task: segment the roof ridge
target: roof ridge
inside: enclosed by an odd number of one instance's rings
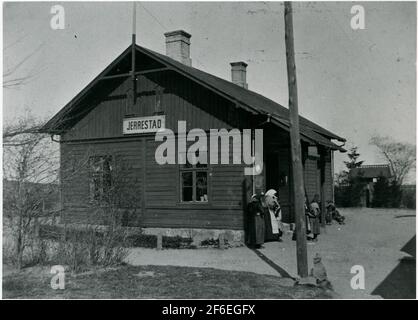
[[[289,109],[269,98],[257,92],[243,88],[227,80],[194,67],[185,65],[165,55],[135,44],[136,52],[144,54],[157,61],[166,65],[173,70],[201,84],[235,102],[241,105],[241,107],[255,113],[262,114],[269,114],[276,118],[276,121],[289,128]],[[82,90],[72,99],[51,119],[43,126],[42,132],[56,133],[60,132],[64,129],[59,126],[59,122],[63,120],[82,100],[86,93],[92,89],[98,82],[104,76],[118,63],[130,53],[131,44],[109,65],[101,72]],[[330,147],[342,150],[339,146],[333,143],[330,139],[336,139],[345,143],[346,140],[333,133],[304,117],[299,114],[301,133],[311,140]]]
[[[284,117],[280,112],[280,109],[276,110],[271,110],[267,112],[263,110],[265,112],[276,116],[284,120],[287,120],[286,115],[289,116],[289,109],[275,101],[259,93],[242,87],[232,82],[207,72],[197,68],[183,64],[180,62],[163,54],[157,52],[139,45],[136,45],[137,48],[147,51],[152,54],[162,57],[172,63],[176,67],[180,67],[184,69],[191,69],[198,72],[202,73],[218,81],[222,81],[226,85],[230,86],[239,91],[243,94],[248,94],[256,96],[264,100],[268,103],[272,105],[276,108],[278,107],[282,109],[282,113],[283,112],[287,113]],[[333,138],[345,142],[346,140],[344,139],[304,117],[299,114],[300,124],[301,124],[319,134]],[[240,100],[239,102],[246,104],[245,102]]]

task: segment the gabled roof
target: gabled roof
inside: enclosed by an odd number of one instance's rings
[[[270,115],[272,123],[289,130],[289,110],[277,103],[257,93],[239,86],[235,84],[200,70],[183,64],[166,56],[143,47],[136,45],[136,51],[156,60],[162,64],[179,73],[235,102],[237,106],[245,109],[255,114],[261,114]],[[76,108],[77,104],[86,93],[91,89],[125,57],[130,54],[131,46],[130,46],[117,58],[59,112],[41,129],[41,131],[51,133],[58,133],[61,127],[62,120],[72,112]],[[345,150],[330,141],[331,138],[343,142],[347,141],[345,139],[300,116],[300,131],[302,138],[325,146],[334,149]]]
[[[363,178],[377,178],[381,176],[388,178],[392,177],[392,174],[389,165],[385,164],[380,164],[382,165],[363,165],[360,167],[351,169],[349,173],[350,177],[353,178],[359,176]]]

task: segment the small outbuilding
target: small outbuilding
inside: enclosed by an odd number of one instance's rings
[[[381,177],[385,178],[389,181],[393,178],[393,174],[388,164],[377,164],[375,165],[363,165],[357,168],[351,169],[349,173],[349,178],[352,179],[357,178],[365,183],[363,195],[360,197],[361,205],[367,207],[371,207],[373,200],[374,186],[380,176]]]

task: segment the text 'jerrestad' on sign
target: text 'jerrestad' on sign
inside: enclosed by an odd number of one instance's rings
[[[125,118],[123,121],[123,134],[133,134],[150,133],[165,129],[165,115],[160,115],[158,116],[139,117],[131,118]]]

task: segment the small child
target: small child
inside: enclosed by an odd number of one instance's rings
[[[321,261],[321,257],[319,253],[316,253],[313,259],[313,265],[314,265],[310,272],[310,276],[314,277],[316,280],[317,285],[323,288],[330,289],[333,287],[327,277],[327,273],[325,267]]]
[[[327,206],[327,212],[330,212],[332,219],[336,220],[340,225],[346,224],[345,223],[345,217],[339,213],[339,212],[336,208],[334,203],[332,201],[328,201]]]
[[[326,210],[325,221],[327,225],[332,225],[332,219],[335,211],[335,207],[332,202],[333,201],[328,200],[327,203]]]

